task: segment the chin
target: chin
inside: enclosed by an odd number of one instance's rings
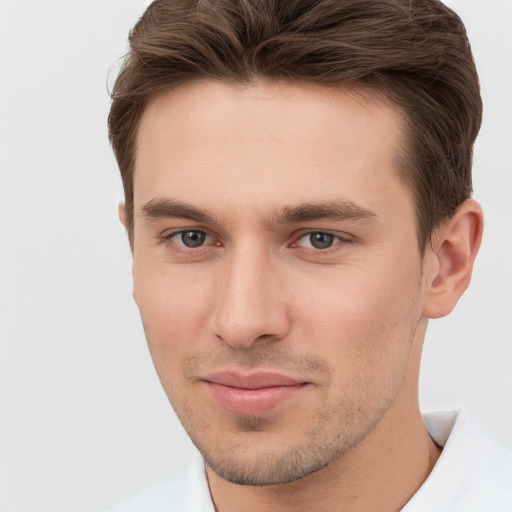
[[[207,429],[201,429],[201,433],[189,431],[190,437],[204,458],[206,466],[223,479],[235,484],[247,486],[265,486],[287,484],[304,478],[327,467],[339,458],[362,439],[371,428],[349,435],[345,426],[331,431],[317,427],[294,434],[275,430],[275,426],[268,418],[246,416],[235,419],[236,431],[225,428],[213,429],[213,424]],[[220,437],[208,435],[208,431],[224,432]]]
[[[317,454],[313,455],[304,453],[303,448],[292,448],[279,453],[262,453],[256,454],[252,457],[243,456],[217,457],[211,457],[208,453],[203,453],[206,465],[220,477],[234,484],[248,486],[265,486],[287,484],[304,478],[324,468],[340,455],[335,453],[325,454]]]

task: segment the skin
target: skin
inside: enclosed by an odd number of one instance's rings
[[[429,474],[440,452],[426,432],[419,410],[417,392],[420,356],[428,319],[448,314],[468,285],[482,230],[482,213],[476,202],[467,200],[449,222],[439,227],[423,257],[418,248],[412,193],[398,176],[400,146],[405,143],[400,112],[382,99],[352,90],[336,90],[305,84],[261,83],[243,87],[202,81],[159,94],[147,106],[139,127],[134,184],[134,296],[139,308],[153,360],[163,386],[184,427],[205,458],[211,495],[218,511],[291,510],[393,511],[402,508]],[[213,398],[205,377],[217,371],[233,371],[244,375],[267,370],[305,383],[295,394],[264,413],[244,414],[228,411]],[[183,231],[205,238],[197,247],[186,247]],[[315,236],[327,243],[325,248],[314,247]]]

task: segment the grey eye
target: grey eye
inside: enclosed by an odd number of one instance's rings
[[[199,247],[203,245],[207,236],[205,232],[196,230],[191,230],[187,231],[183,231],[180,235],[180,238],[183,245],[190,248],[194,248]]]
[[[334,235],[327,233],[319,232],[309,233],[309,241],[311,246],[317,249],[325,249],[330,247],[333,245],[335,237]]]

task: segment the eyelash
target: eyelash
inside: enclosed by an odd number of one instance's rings
[[[160,243],[172,243],[180,248],[180,250],[189,251],[195,251],[209,247],[204,245],[200,245],[195,248],[193,247],[187,247],[186,245],[174,242],[173,242],[173,238],[186,233],[194,233],[208,237],[208,236],[214,238],[206,230],[202,229],[181,229],[164,235],[160,237]],[[219,243],[215,245],[220,245]]]
[[[353,237],[346,234],[338,234],[328,231],[317,230],[304,232],[294,239],[294,241],[287,247],[292,247],[299,248],[309,253],[320,254],[327,254],[339,250],[341,245],[349,244],[353,242]],[[213,247],[210,245],[199,245],[196,247],[189,247],[182,243],[172,242],[173,238],[186,233],[194,233],[200,236],[216,238],[206,230],[202,229],[181,229],[164,235],[160,237],[160,243],[172,243],[177,250],[189,253],[192,252],[198,252]],[[323,248],[307,247],[299,245],[298,242],[313,235],[322,235],[331,237],[335,240],[330,246]],[[213,246],[220,246],[222,243],[217,243]]]
[[[344,245],[353,241],[353,239],[348,235],[335,234],[329,231],[309,231],[302,234],[290,245],[293,247],[300,247],[305,250],[311,252],[324,254],[328,254],[332,252],[336,251],[340,249],[340,245]],[[322,235],[334,238],[332,245],[321,249],[313,247],[306,247],[298,245],[299,241],[312,236],[313,235]]]

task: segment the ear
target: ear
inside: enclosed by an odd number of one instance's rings
[[[126,222],[127,217],[126,216],[126,211],[125,204],[121,202],[118,206],[118,213],[119,219],[121,223],[125,228],[127,227]]]
[[[127,232],[131,251],[133,252],[134,248],[133,243],[133,226],[128,224],[128,217],[125,204],[121,202],[118,206],[118,213],[119,219],[122,225],[123,225]]]
[[[423,316],[427,318],[439,318],[450,313],[470,283],[474,261],[481,243],[483,228],[483,214],[480,205],[472,199],[467,199],[457,210],[449,222],[440,226],[433,235],[431,247],[427,248],[425,258],[425,298]]]

